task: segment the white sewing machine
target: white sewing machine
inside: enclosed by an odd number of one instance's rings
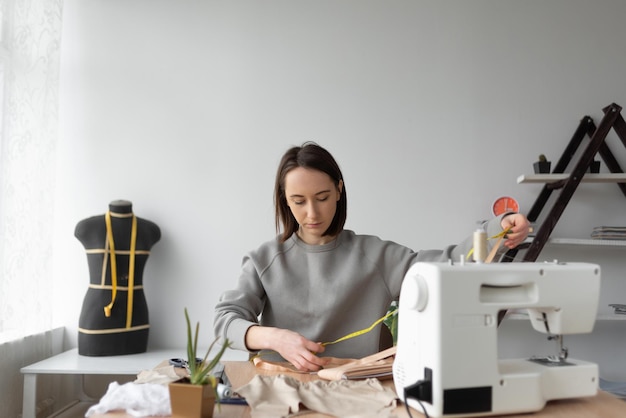
[[[596,364],[569,358],[562,344],[562,334],[591,333],[596,318],[600,284],[600,267],[594,264],[580,263],[501,263],[491,264],[451,263],[417,263],[411,267],[404,278],[399,303],[397,354],[393,366],[393,376],[399,398],[418,410],[423,406],[431,417],[463,415],[476,416],[540,411],[548,400],[596,395],[598,387],[598,369]],[[533,328],[557,340],[557,354],[521,359],[498,359],[497,336],[499,312],[509,309],[526,308]]]

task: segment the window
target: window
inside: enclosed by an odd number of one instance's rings
[[[58,107],[59,67],[62,0],[36,0],[25,2],[18,0],[1,0],[0,75],[0,298],[0,341],[15,338],[51,328],[52,304],[50,298],[52,287],[52,247],[55,152],[58,133]]]

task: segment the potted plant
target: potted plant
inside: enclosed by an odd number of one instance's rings
[[[599,160],[593,160],[590,164],[589,168],[589,172],[592,173],[599,173],[600,171],[600,164],[601,164]]]
[[[535,174],[546,173],[550,173],[551,163],[551,162],[547,160],[546,156],[544,154],[540,154],[537,161],[533,164]]]
[[[230,344],[227,339],[217,354],[209,361],[208,356],[219,339],[213,341],[201,361],[197,354],[197,350],[199,330],[199,323],[196,323],[195,332],[192,331],[189,315],[185,307],[185,315],[187,330],[187,367],[188,376],[178,381],[169,384],[170,401],[173,417],[188,418],[212,418],[215,402],[220,403],[217,394],[217,379],[210,373],[218,364],[223,354]]]

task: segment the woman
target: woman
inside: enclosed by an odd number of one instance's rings
[[[414,262],[457,260],[472,248],[471,236],[459,245],[437,250],[415,252],[404,246],[372,236],[358,235],[352,231],[343,229],[347,214],[346,190],[340,168],[330,153],[318,145],[311,142],[289,149],[282,158],[277,172],[275,186],[276,228],[280,235],[244,256],[241,274],[236,289],[224,293],[217,304],[214,324],[216,334],[231,341],[234,348],[252,352],[265,351],[264,356],[286,360],[302,371],[317,371],[328,362],[319,352],[333,357],[360,358],[379,351],[380,327],[370,332],[337,344],[323,346],[322,342],[331,342],[352,332],[366,328],[385,314],[391,302],[398,299],[402,281],[407,270]],[[485,228],[489,237],[495,235],[511,227],[504,243],[506,247],[513,248],[520,244],[528,235],[529,223],[524,215],[511,213],[502,215],[486,223]]]

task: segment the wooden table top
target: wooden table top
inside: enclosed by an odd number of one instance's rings
[[[508,418],[600,418],[626,416],[626,402],[606,392],[601,391],[594,397],[549,401],[543,410],[530,414],[517,414],[502,416]],[[273,375],[281,374],[290,375],[302,381],[311,381],[319,378],[315,375],[278,372],[258,371],[251,362],[241,361],[224,361],[225,368],[233,388],[241,387],[250,381],[256,374]],[[216,405],[214,418],[251,418],[249,406],[221,404],[219,409]],[[101,415],[92,415],[91,418],[132,418],[132,416],[120,411],[116,411]],[[409,418],[403,402],[399,402],[394,412],[397,418]],[[328,418],[329,415],[318,413],[307,413],[306,418]],[[392,379],[381,382],[386,386],[394,388]],[[424,417],[420,412],[412,409],[411,414],[415,417]]]

